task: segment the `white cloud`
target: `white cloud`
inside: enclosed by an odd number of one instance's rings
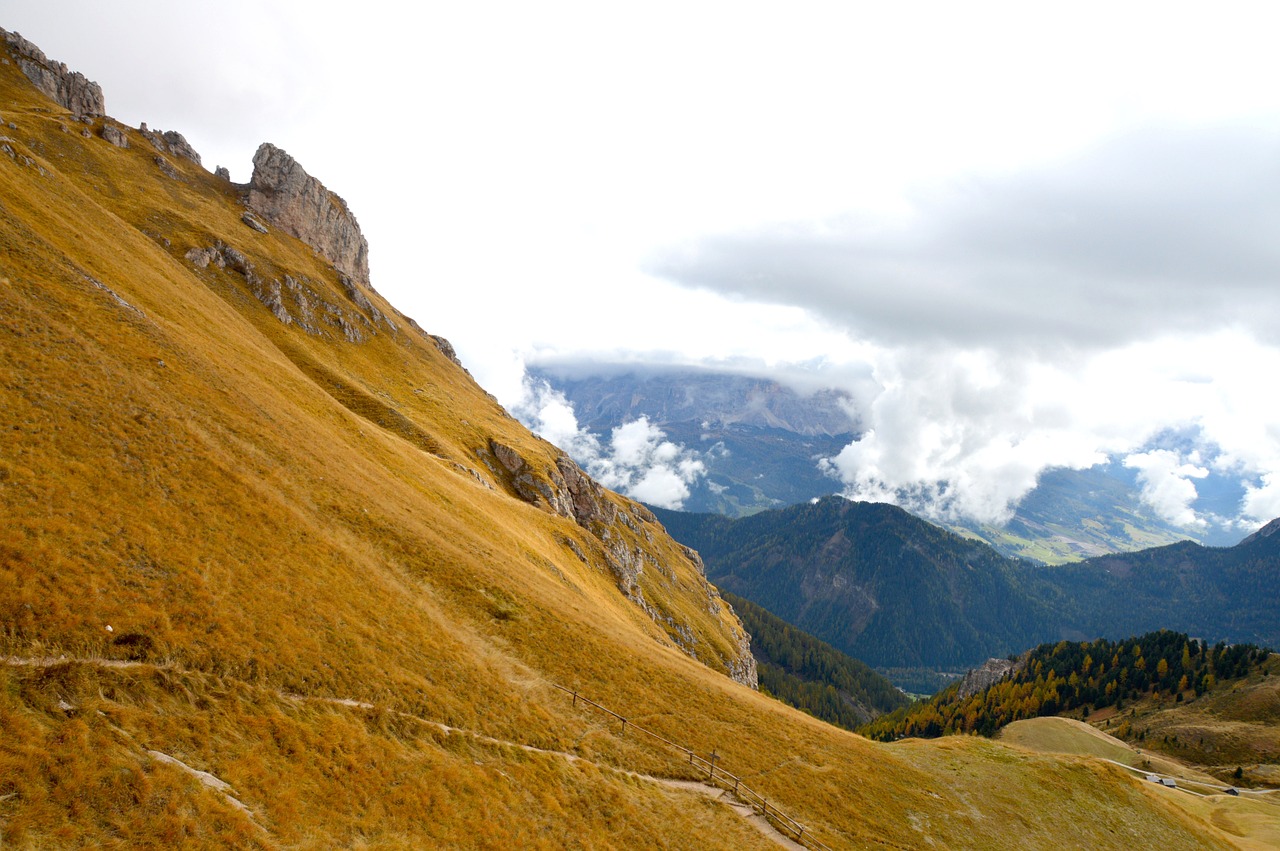
[[[1242,517],[1253,522],[1248,524],[1254,528],[1280,516],[1280,473],[1268,472],[1262,476],[1259,484],[1247,486],[1242,508]]]
[[[1104,460],[1093,442],[1069,430],[1054,399],[1036,399],[1028,390],[1030,375],[1027,365],[1004,363],[995,352],[914,352],[885,352],[876,373],[884,388],[863,415],[870,427],[861,437],[824,465],[846,485],[845,495],[857,499],[893,502],[925,516],[948,520],[969,518],[998,523],[1007,520],[1019,500],[1034,487],[1040,470],[1052,466],[1086,467]]]
[[[661,507],[679,509],[691,493],[691,486],[705,475],[706,469],[698,453],[666,439],[666,434],[643,417],[613,428],[608,445],[602,445],[600,439],[579,426],[572,407],[562,394],[554,390],[545,382],[527,381],[525,395],[513,411],[528,427],[565,451],[601,484],[641,501]]]
[[[1137,470],[1143,500],[1168,522],[1188,528],[1204,528],[1209,524],[1191,507],[1198,495],[1193,479],[1203,479],[1209,475],[1209,470],[1199,464],[1199,455],[1194,451],[1188,459],[1173,450],[1157,449],[1145,452],[1131,454],[1124,459],[1124,466]]]
[[[1237,528],[1252,528],[1280,514],[1280,409],[1263,389],[1262,377],[1280,372],[1280,351],[1230,330],[1193,337],[1173,337],[1051,361],[1028,351],[1018,358],[998,350],[911,347],[881,349],[874,374],[881,388],[861,415],[868,431],[825,465],[852,498],[894,502],[927,517],[1002,522],[1045,470],[1056,467],[1082,469],[1118,456],[1139,473],[1145,499],[1170,523],[1202,529],[1206,522]],[[1210,474],[1245,482],[1245,500],[1230,517],[1196,511],[1197,481]]]

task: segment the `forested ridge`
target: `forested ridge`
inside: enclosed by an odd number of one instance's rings
[[[699,551],[716,586],[746,598],[849,655],[878,668],[960,668],[1033,645],[1052,630],[1051,611],[1041,597],[1022,586],[1031,576],[1018,571],[1019,562],[1004,558],[985,544],[964,539],[889,505],[851,502],[834,496],[817,502],[731,521],[721,517],[660,511],[657,516],[675,538]]]
[[[1271,651],[1249,644],[1206,644],[1181,633],[1163,630],[1120,641],[1066,642],[1038,645],[1009,676],[973,694],[963,694],[963,682],[956,683],[934,697],[878,718],[858,731],[871,738],[887,741],[910,736],[929,738],[968,732],[990,736],[1007,724],[1026,718],[1079,711],[1083,717],[1107,707],[1123,708],[1125,704],[1145,697],[1162,696],[1178,701],[1203,695],[1220,684],[1247,676],[1267,659]]]
[[[1213,548],[1187,542],[1052,567],[1001,556],[985,544],[957,536],[891,505],[853,502],[835,497],[740,519],[659,510],[654,511],[675,539],[701,552],[709,578],[721,588],[744,597],[838,649],[884,672],[895,668],[895,681],[913,691],[931,691],[926,681],[938,671],[957,671],[1046,642],[1112,639],[1169,629],[1217,642],[1278,646],[1280,637],[1280,539],[1275,522],[1233,547]]]
[[[724,591],[721,595],[731,604],[751,636],[752,653],[756,657],[760,689],[788,704],[829,722],[852,730],[885,713],[907,705],[910,699],[885,678],[860,661],[852,658],[786,622],[747,600]]]

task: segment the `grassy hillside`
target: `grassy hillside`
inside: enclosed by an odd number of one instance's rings
[[[573,477],[556,450],[521,428],[432,340],[373,292],[351,291],[313,250],[271,228],[265,235],[243,223],[238,189],[105,118],[83,123],[37,93],[13,62],[0,65],[0,112],[9,127],[0,157],[0,524],[0,839],[6,848],[769,848],[774,841],[701,789],[686,756],[635,729],[651,730],[719,760],[830,847],[1059,848],[1060,824],[1091,813],[1073,834],[1092,847],[1132,846],[1137,838],[1180,849],[1231,847],[1212,823],[1187,817],[1105,764],[1071,764],[977,740],[881,746],[785,707],[727,676],[744,678],[740,624],[687,555],[640,507]],[[230,247],[247,261],[199,267],[189,253]],[[627,728],[555,687],[573,688],[629,718]],[[123,149],[100,138],[108,123],[130,140]]]
[[[1136,745],[1198,768],[1224,782],[1242,786],[1280,786],[1280,658],[1273,656],[1241,677],[1225,681],[1209,692],[1180,701],[1159,697],[1139,701],[1121,711],[1102,714],[1090,722]]]
[[[1153,794],[1160,794],[1193,817],[1212,823],[1229,836],[1233,844],[1244,849],[1268,849],[1280,846],[1280,795],[1242,789],[1235,795],[1225,793],[1226,784],[1233,788],[1239,783],[1206,774],[1197,767],[1119,740],[1081,721],[1058,717],[1044,717],[1015,722],[999,732],[999,740],[1014,747],[1039,753],[1095,756],[1130,766],[1137,776],[1173,779],[1177,789],[1150,787]]]

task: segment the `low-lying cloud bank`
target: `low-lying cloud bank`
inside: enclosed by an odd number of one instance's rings
[[[995,351],[885,349],[875,371],[883,389],[862,414],[867,432],[824,465],[850,498],[892,502],[923,516],[942,521],[1006,522],[1045,470],[1059,467],[1081,469],[1116,460],[1135,472],[1144,502],[1163,520],[1197,534],[1212,528],[1247,531],[1280,515],[1280,433],[1275,404],[1261,377],[1280,371],[1280,351],[1246,337],[1223,333],[1204,338],[1172,338],[1100,353],[1060,365],[1029,358],[1011,361]],[[1209,505],[1203,485],[1220,488],[1227,482],[1244,495],[1236,506]]]
[[[1132,471],[1144,502],[1162,519],[1193,534],[1229,539],[1280,515],[1280,432],[1263,376],[1280,373],[1280,351],[1238,334],[1221,333],[1204,338],[1171,338],[1075,358],[1059,365],[1031,357],[1015,360],[993,350],[882,348],[861,369],[811,370],[804,384],[856,388],[855,415],[864,431],[838,455],[813,461],[832,478],[832,490],[853,499],[890,502],[937,522],[1006,523],[1046,470],[1116,463]],[[519,402],[510,407],[525,424],[564,449],[602,483],[640,500],[679,509],[706,473],[706,455],[676,443],[643,416],[599,436],[584,429],[567,399],[544,381],[526,378]],[[773,377],[782,378],[797,367],[788,364]]]

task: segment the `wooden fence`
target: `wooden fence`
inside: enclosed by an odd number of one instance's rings
[[[717,764],[718,758],[714,752],[707,757],[701,756],[691,749],[631,722],[623,716],[583,696],[573,689],[554,684],[556,688],[572,695],[574,706],[581,702],[621,721],[621,733],[625,735],[628,728],[658,741],[688,756],[690,765],[706,773],[706,781],[717,785],[729,791],[775,825],[782,833],[802,846],[820,851],[832,851],[829,847],[810,835],[807,828],[768,801],[765,797],[749,787],[738,776],[726,771]]]

